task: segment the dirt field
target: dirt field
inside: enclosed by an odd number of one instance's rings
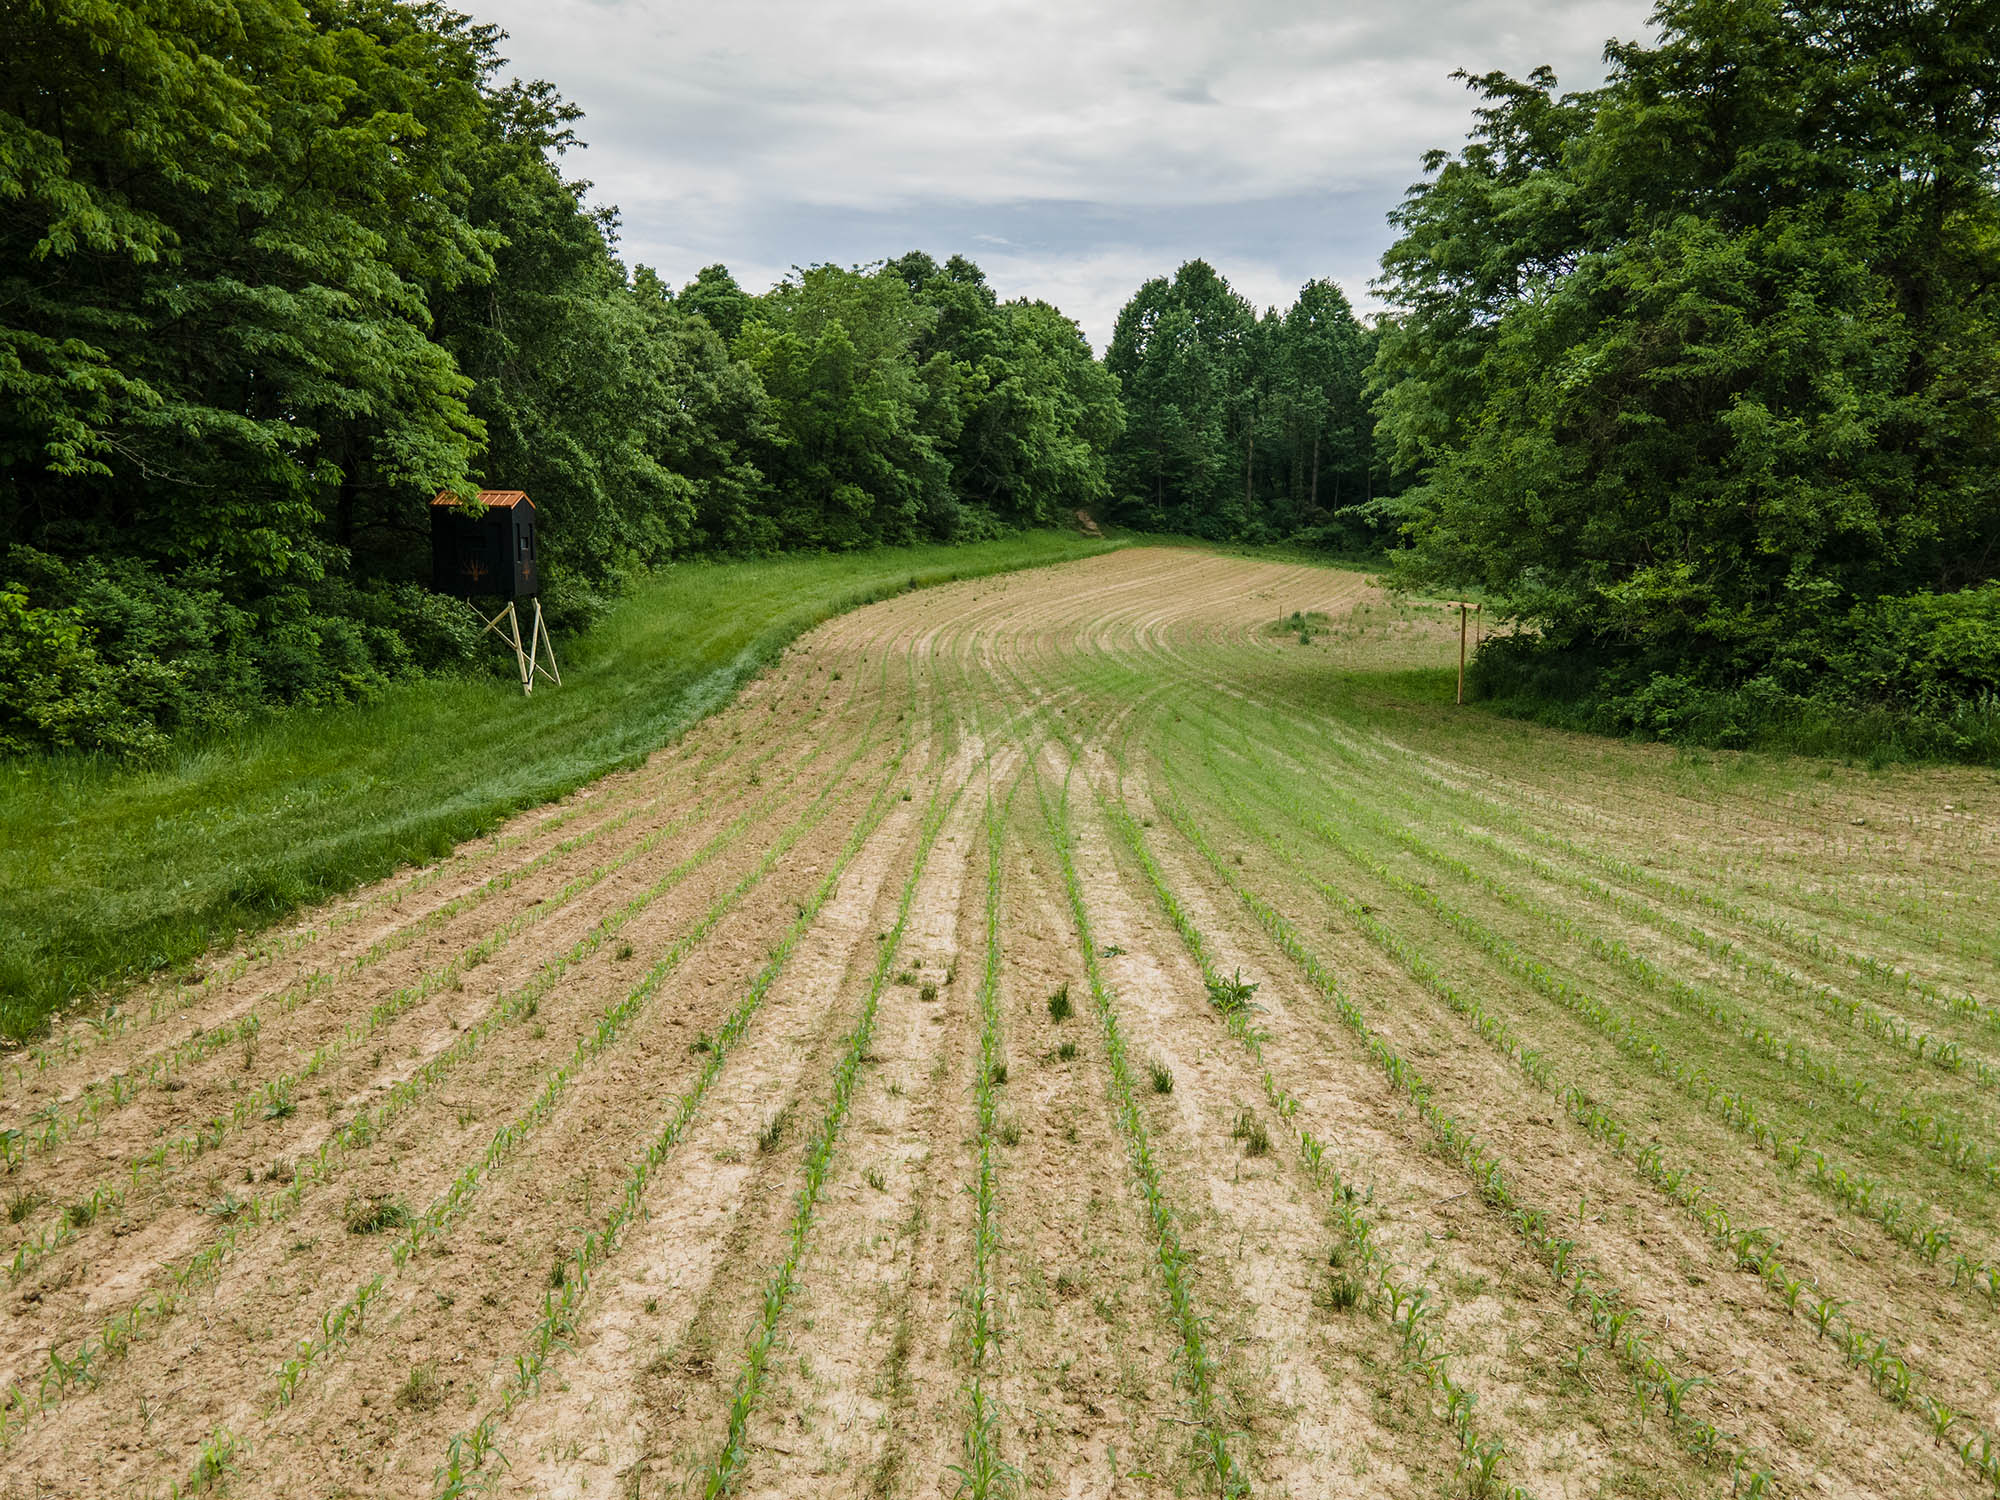
[[[648,763],[150,992],[4,1063],[6,1304],[0,1323],[0,1496],[684,1495],[849,1496],[1976,1495],[2000,1480],[2000,782],[1977,771],[1871,772],[1581,740],[1454,709],[1400,669],[1455,659],[1456,629],[1440,611],[1393,606],[1358,574],[1136,549],[1062,567],[902,596],[814,631],[735,703]]]

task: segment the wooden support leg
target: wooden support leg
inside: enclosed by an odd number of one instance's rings
[[[1466,643],[1468,610],[1465,603],[1459,605],[1461,616],[1461,633],[1457,693],[1457,704],[1462,706],[1463,700],[1466,659]]]
[[[512,601],[492,617],[479,616],[487,631],[499,636],[514,651],[524,696],[532,696],[534,677],[539,673],[559,687],[561,682],[554,655],[552,639],[547,632],[538,598],[534,602],[534,617],[528,641],[524,643],[517,609]],[[548,666],[542,666],[539,657],[545,653]],[[503,620],[507,628],[501,629]]]
[[[538,597],[534,602],[534,614],[528,658],[528,669],[531,677],[538,674],[548,679],[558,688],[562,685],[554,654],[552,638],[547,630]],[[545,655],[547,662],[546,667],[541,662]]]

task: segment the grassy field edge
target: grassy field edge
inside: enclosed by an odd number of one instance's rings
[[[409,864],[434,859],[505,820],[642,760],[730,702],[752,677],[806,631],[839,614],[913,589],[1077,560],[1130,542],[1032,531],[993,541],[734,562],[688,562],[652,575],[589,632],[559,643],[565,685],[525,700],[508,680],[451,678],[405,683],[359,707],[281,713],[230,735],[182,745],[162,763],[132,767],[86,756],[30,757],[0,767],[0,1048],[37,1036],[55,1019],[159,970],[191,965],[211,950]]]

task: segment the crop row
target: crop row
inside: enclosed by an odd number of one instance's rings
[[[1214,1472],[1218,1490],[1225,1499],[1248,1493],[1248,1481],[1230,1452],[1215,1392],[1215,1364],[1206,1343],[1206,1320],[1196,1308],[1189,1276],[1190,1260],[1178,1237],[1137,1095],[1114,998],[1104,981],[1097,947],[1075,862],[1067,782],[1052,802],[1036,768],[1037,787],[1046,824],[1057,853],[1089,987],[1103,1034],[1112,1096],[1135,1181],[1145,1205],[1157,1259],[1180,1340],[1182,1380],[1193,1409],[1202,1455]]]
[[[1881,1227],[1892,1239],[1933,1264],[1952,1248],[1956,1232],[1931,1207],[1896,1194],[1885,1181],[1833,1159],[1798,1132],[1781,1133],[1766,1121],[1756,1100],[1716,1079],[1707,1069],[1676,1059],[1671,1049],[1587,991],[1568,982],[1426,886],[1402,876],[1360,850],[1325,819],[1303,809],[1297,800],[1268,783],[1264,793],[1329,847],[1455,929],[1497,965],[1576,1016],[1778,1162],[1797,1173],[1836,1205]],[[1796,1067],[1870,1116],[1888,1116],[1887,1095],[1870,1080],[1857,1080],[1823,1065],[1739,1014],[1740,1036],[1777,1062]],[[1891,1119],[1907,1136],[1953,1162],[1952,1144],[1967,1150],[1955,1126],[1903,1102]],[[1953,1283],[1981,1290],[1991,1301],[2000,1301],[2000,1268],[1978,1253],[1952,1250]],[[1351,898],[1319,883],[1381,946],[1383,925]],[[1569,936],[1607,957],[1610,944],[1560,918],[1548,918]],[[1717,1002],[1717,1012],[1732,1010]]]
[[[169,1319],[190,1293],[214,1277],[245,1227],[288,1219],[309,1188],[332,1177],[349,1153],[372,1142],[393,1119],[470,1059],[497,1029],[535,1013],[541,999],[568,970],[588,958],[625,925],[725,846],[714,840],[601,921],[565,953],[547,962],[527,984],[499,999],[488,1014],[414,1074],[394,1087],[383,1101],[330,1135],[313,1156],[300,1163],[289,1186],[236,1205],[211,1244],[168,1271],[164,1282],[111,1320],[66,1358],[52,1348],[49,1359],[55,1386],[44,1376],[38,1396],[13,1387],[0,1402],[0,1440],[16,1414],[46,1407],[77,1383],[90,1381],[96,1363],[120,1358],[143,1329]],[[778,847],[787,848],[816,824],[843,793],[844,774],[871,742],[865,739],[786,833]],[[733,903],[755,883],[739,885],[726,899]],[[758,879],[771,867],[772,855],[757,866]],[[64,1370],[77,1372],[78,1380],[63,1375]]]
[[[1694,1453],[1708,1461],[1726,1464],[1749,1482],[1751,1494],[1762,1493],[1770,1478],[1743,1442],[1695,1414],[1687,1398],[1706,1378],[1677,1372],[1671,1359],[1655,1350],[1655,1337],[1626,1297],[1585,1264],[1578,1243],[1558,1233],[1554,1214],[1521,1202],[1498,1155],[1469,1128],[1437,1103],[1427,1079],[1376,1032],[1360,1009],[1299,936],[1292,923],[1248,887],[1222,858],[1171,794],[1155,803],[1334,1011],[1397,1091],[1410,1101],[1446,1157],[1466,1172],[1481,1195],[1540,1257],[1611,1352],[1625,1365],[1636,1392],[1659,1403]]]
[[[1698,949],[1765,983],[1803,998],[1826,1015],[1943,1071],[1967,1073],[1987,1088],[2000,1088],[2000,1065],[1966,1049],[1961,1041],[1915,1027],[1906,1017],[1812,980],[1783,964],[1570,867],[1537,857],[1481,828],[1470,827],[1447,816],[1448,830],[1551,882],[1567,886]],[[1710,892],[1693,892],[1649,870],[1528,828],[1510,815],[1520,835],[1554,843],[1572,855],[1608,868],[1616,877],[1667,894],[1702,898],[1701,904],[1748,926],[1766,920]],[[1780,926],[1794,937],[1792,946],[1821,961],[1839,960],[1862,974],[1900,991],[1921,988],[1923,982],[1866,958],[1850,954],[1820,936]],[[1433,825],[1440,815],[1434,808],[1405,792],[1392,793],[1408,815]],[[1416,850],[1431,847],[1399,826],[1400,820],[1383,818]],[[1947,1003],[1953,1015],[1970,1014],[1964,1006]]]
[[[518,934],[542,922],[685,827],[685,818],[657,829],[615,859],[573,879],[551,898],[528,908],[382,1000],[307,1057],[298,1068],[279,1075],[235,1100],[228,1111],[172,1141],[161,1141],[127,1165],[125,1186],[101,1186],[92,1193],[84,1226],[122,1210],[130,1191],[152,1176],[164,1177],[176,1166],[184,1166],[219,1147],[230,1131],[257,1117],[282,1120],[296,1111],[298,1090],[354,1044],[367,1040],[388,1022],[456,980],[466,969],[485,962]],[[18,1244],[9,1265],[10,1278],[16,1280],[79,1233],[78,1216],[65,1213],[39,1235]],[[783,786],[721,830],[687,867],[691,869],[728,846],[784,793]],[[253,1038],[259,1029],[253,1012],[248,1033]]]
[[[495,1170],[510,1159],[555,1112],[576,1076],[624,1034],[668,977],[809,830],[803,819],[786,832],[731,889],[713,903],[698,923],[673,943],[616,1005],[604,1010],[595,1028],[577,1041],[568,1060],[550,1072],[530,1104],[495,1133],[480,1158],[467,1166],[408,1228],[391,1252],[393,1267],[400,1268],[427,1243],[447,1233]],[[277,1403],[289,1403],[299,1383],[320,1357],[342,1341],[336,1339],[306,1340],[279,1374]],[[869,807],[872,817],[886,804],[889,781],[885,780]],[[364,1283],[343,1306],[365,1303],[369,1284]],[[789,955],[794,939],[789,936],[780,944],[778,966]],[[847,787],[820,806],[828,811],[846,797]],[[900,753],[888,772],[892,779],[901,758]]]
[[[1471,802],[1530,841],[1595,867],[1628,884],[1647,889],[1676,902],[1706,909],[1740,926],[1756,929],[1796,952],[1838,963],[1890,990],[1915,995],[1944,1012],[2000,1033],[2000,1007],[1931,981],[1870,954],[1852,952],[1829,937],[1751,909],[1716,890],[1686,885],[1658,872],[1536,826],[1493,799],[1459,786],[1425,766],[1413,764],[1414,774],[1458,798]],[[1414,762],[1412,752],[1400,752]]]
[[[659,1132],[627,1169],[625,1191],[600,1224],[582,1235],[563,1263],[557,1285],[545,1294],[542,1315],[529,1330],[514,1363],[514,1374],[497,1405],[490,1407],[472,1427],[451,1437],[436,1476],[439,1495],[459,1496],[496,1451],[496,1426],[519,1402],[538,1390],[542,1372],[553,1353],[568,1344],[575,1334],[592,1273],[610,1257],[635,1217],[643,1216],[643,1201],[653,1173],[683,1140],[705,1098],[799,944],[816,921],[858,853],[875,832],[892,803],[887,782],[877,792],[818,887],[797,914],[735,1008],[712,1035],[702,1063],[688,1087],[676,1097]]]
[[[970,1500],[1001,1500],[1017,1486],[1019,1477],[998,1451],[996,1401],[988,1387],[988,1368],[998,1336],[993,1314],[992,1263],[1000,1241],[997,1219],[998,1174],[996,1152],[997,1089],[995,1081],[1005,1048],[1000,999],[1001,956],[1000,923],[1006,814],[1012,803],[1012,788],[1003,806],[995,807],[989,785],[985,829],[987,864],[984,910],[984,956],[978,994],[981,1019],[980,1052],[974,1087],[977,1120],[972,1273],[962,1295],[967,1340],[966,1423],[962,1439],[963,1464],[952,1466]]]
[[[1477,1393],[1449,1373],[1450,1352],[1443,1347],[1428,1325],[1437,1294],[1424,1273],[1403,1279],[1378,1244],[1360,1192],[1346,1182],[1326,1154],[1327,1144],[1299,1121],[1300,1101],[1277,1081],[1264,1056],[1264,1038],[1245,1003],[1217,1006],[1224,1025],[1260,1068],[1266,1096],[1278,1118],[1294,1133],[1302,1166],[1316,1186],[1331,1186],[1327,1214],[1338,1240],[1328,1259],[1331,1275],[1329,1297],[1336,1308],[1351,1305],[1367,1293],[1369,1305],[1386,1319],[1406,1360],[1440,1396],[1461,1451],[1461,1462],[1475,1495],[1525,1500],[1526,1492],[1518,1485],[1501,1487],[1495,1475],[1506,1451],[1503,1439],[1482,1432],[1473,1418]],[[1224,977],[1215,966],[1206,940],[1168,883],[1138,823],[1126,808],[1101,801],[1102,810],[1125,842],[1168,919],[1202,975],[1209,994],[1240,999],[1242,984],[1234,976]]]
[[[1743,1228],[1685,1166],[1668,1166],[1663,1148],[1655,1143],[1629,1153],[1637,1175],[1689,1214],[1739,1268],[1756,1273],[1789,1312],[1808,1317],[1823,1336],[1836,1324],[1854,1363],[1865,1369],[1873,1385],[1894,1405],[1919,1407],[1937,1425],[1940,1413],[1949,1414],[1937,1434],[1941,1442],[1962,1418],[1945,1404],[1919,1390],[1906,1360],[1888,1340],[1848,1318],[1843,1311],[1851,1303],[1790,1272],[1768,1230]],[[1553,1095],[1573,1122],[1624,1159],[1636,1136],[1582,1088],[1557,1081],[1546,1057],[1526,1047],[1507,1025],[1476,1001],[1458,994],[1427,961],[1375,921],[1363,905],[1306,870],[1306,876],[1323,895],[1347,913],[1421,983],[1469,1023],[1477,1035]],[[1992,1436],[1974,1425],[1958,1446],[1962,1459],[1990,1482],[2000,1482],[2000,1467],[1992,1463]],[[1238,821],[1249,831],[1271,839],[1246,813]]]
[[[263,1085],[265,1104],[280,1111],[296,1085],[314,1076],[356,1042],[364,1041],[385,1023],[443,987],[467,969],[486,962],[515,937],[565,908],[571,901],[696,821],[707,809],[712,798],[646,836],[613,859],[566,883],[558,892],[520,912],[375,1005],[362,1020],[349,1024],[338,1037],[316,1050],[298,1070]],[[27,1135],[31,1150],[45,1151],[134,1097],[141,1080],[158,1081],[235,1040],[254,1041],[263,1029],[260,1012],[254,1009],[230,1024],[209,1028],[148,1059],[145,1067],[118,1073],[86,1086],[74,1108],[66,1112],[56,1103],[34,1117],[38,1128]],[[599,835],[651,808],[649,803],[549,848],[527,864],[498,874],[479,887],[441,905],[338,966],[301,979],[268,996],[282,1012],[292,1010],[307,997],[354,975],[566,854],[592,843]],[[228,1126],[242,1124],[258,1101],[255,1093],[177,1143],[156,1148],[151,1155],[156,1165],[172,1153],[190,1160],[215,1146]]]
[[[782,1317],[798,1284],[799,1268],[808,1246],[820,1198],[852,1100],[862,1062],[867,1055],[882,994],[900,950],[914,898],[936,840],[965,788],[962,780],[945,796],[942,784],[933,788],[910,871],[901,891],[894,922],[878,943],[877,957],[848,1045],[836,1066],[828,1106],[805,1151],[799,1187],[784,1254],[765,1282],[760,1311],[749,1334],[728,1413],[724,1438],[700,1481],[704,1500],[714,1500],[731,1489],[746,1455],[747,1428],[759,1395]]]
[[[213,990],[244,975],[254,967],[320,941],[383,906],[397,904],[448,877],[466,874],[520,844],[541,839],[581,817],[606,810],[601,802],[579,802],[559,810],[520,832],[499,836],[476,848],[417,871],[401,882],[386,883],[367,896],[327,915],[315,924],[266,937],[190,984],[178,984],[168,993],[154,996],[146,1009],[146,1024],[150,1025],[188,1008]],[[28,1056],[38,1074],[61,1062],[70,1061],[127,1031],[136,1017],[115,1000],[101,1016],[90,1018],[87,1033],[71,1028],[31,1049]],[[701,762],[705,770],[733,756],[740,745],[733,743]],[[18,1082],[25,1080],[25,1064],[16,1063],[12,1070]]]

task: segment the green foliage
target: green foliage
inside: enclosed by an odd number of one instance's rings
[[[919,305],[937,313],[937,322],[917,347],[918,358],[948,360],[957,391],[958,428],[944,448],[951,462],[953,492],[972,513],[951,517],[954,535],[984,524],[1027,526],[1061,523],[1071,511],[1101,503],[1109,494],[1104,457],[1126,420],[1116,379],[1095,360],[1079,327],[1047,303],[1025,300],[999,304],[976,264],[955,255],[940,268],[929,256],[915,251],[889,264],[887,272],[902,279]]]
[[[458,676],[396,682],[363,704],[261,718],[225,732],[175,738],[146,766],[75,754],[17,758],[0,769],[0,1032],[13,1039],[37,1032],[51,1011],[96,991],[190,959],[217,942],[492,829],[500,819],[642,757],[717,705],[798,633],[840,609],[924,584],[1085,556],[1107,546],[1071,536],[1033,533],[989,544],[733,563],[682,563],[642,581],[592,630],[563,644],[564,689],[525,700],[506,680]]]
[[[755,315],[736,340],[732,350],[758,378],[766,394],[774,431],[758,456],[776,495],[771,513],[763,519],[762,545],[850,548],[874,542],[909,543],[924,535],[936,535],[951,503],[948,459],[940,449],[957,430],[954,378],[948,362],[936,355],[919,368],[913,356],[918,338],[936,324],[936,312],[918,305],[898,278],[823,265],[806,270],[760,299]]]
[[[1469,80],[1483,100],[1472,141],[1456,158],[1439,153],[1395,217],[1404,234],[1385,259],[1385,287],[1402,310],[1376,361],[1384,437],[1422,480],[1399,505],[1411,544],[1399,574],[1411,588],[1480,588],[1540,635],[1540,646],[1611,719],[1662,732],[1731,694],[1863,703],[1943,717],[1987,688],[1939,669],[1948,627],[1916,602],[1871,615],[1872,601],[1961,590],[2000,573],[2000,433],[1992,399],[2000,381],[2000,203],[1992,177],[2000,142],[2000,55],[1989,45],[2000,12],[1928,4],[1837,13],[1822,4],[1672,2],[1661,7],[1659,46],[1613,45],[1604,88],[1565,97],[1545,69],[1520,82],[1496,73]],[[1508,679],[1519,685],[1528,648],[1514,646]],[[1906,649],[1920,664],[1880,665]]]
[[[1266,542],[1286,538],[1348,550],[1376,544],[1382,521],[1373,507],[1377,468],[1370,433],[1374,421],[1363,387],[1375,337],[1356,320],[1342,290],[1328,280],[1309,281],[1288,313],[1259,316],[1211,267],[1198,259],[1143,285],[1120,314],[1105,364],[1122,382],[1129,423],[1113,450],[1111,475],[1120,519],[1132,525],[1223,540]]]
[[[1481,652],[1470,678],[1471,693],[1502,708],[1555,724],[1728,748],[1785,749],[1886,760],[1943,758],[2000,763],[2000,584],[1943,594],[1926,592],[1871,600],[1805,630],[1759,672],[1737,683],[1720,685],[1697,670],[1656,670],[1639,681],[1627,665],[1604,653],[1551,651],[1533,638],[1496,639]]]
[[[162,752],[174,731],[209,732],[237,727],[260,704],[281,702],[324,707],[358,700],[382,690],[392,678],[462,665],[477,647],[477,626],[458,605],[408,583],[355,586],[340,579],[267,591],[248,609],[230,602],[219,567],[193,566],[171,581],[136,558],[67,562],[27,547],[15,547],[8,560],[16,581],[0,587],[0,671],[14,688],[0,702],[0,752],[44,747],[152,755]]]
[[[522,488],[537,500],[544,605],[558,631],[586,627],[644,570],[692,555],[976,538],[1047,521],[1103,496],[1103,450],[1121,425],[1115,388],[1072,323],[1041,304],[998,306],[975,265],[908,255],[893,269],[812,268],[760,299],[710,265],[676,297],[652,271],[616,259],[615,219],[561,169],[580,112],[542,82],[502,81],[501,32],[433,3],[345,0],[306,10],[281,0],[87,7],[31,0],[0,21],[0,656],[20,686],[0,709],[0,752],[76,748],[158,757],[176,731],[224,729],[264,706],[337,704],[381,693],[395,678],[464,664],[467,632],[415,589],[428,570],[428,502],[439,488]]]

